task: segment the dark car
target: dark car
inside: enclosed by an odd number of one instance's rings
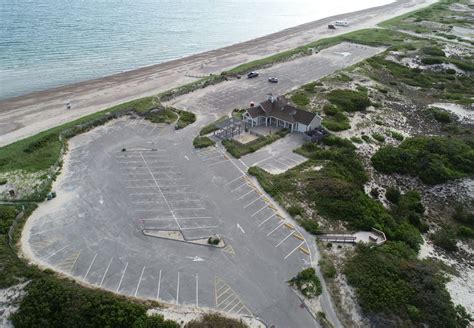
[[[331,25],[328,25],[328,29],[336,29],[336,28],[333,24],[329,24]]]
[[[278,83],[278,78],[274,77],[269,77],[268,80],[269,82],[274,83]]]
[[[250,78],[254,78],[259,76],[259,73],[257,72],[251,72],[247,74],[247,77]]]

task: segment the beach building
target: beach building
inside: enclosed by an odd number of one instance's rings
[[[307,132],[315,129],[321,127],[321,117],[318,115],[305,110],[300,109],[288,104],[288,100],[283,96],[276,97],[269,93],[268,99],[257,106],[250,106],[243,115],[243,121],[247,123],[250,127],[261,126],[273,126],[287,129],[291,132]]]

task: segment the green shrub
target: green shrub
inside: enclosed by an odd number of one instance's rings
[[[474,238],[474,229],[465,226],[461,226],[458,231],[458,235],[463,238]]]
[[[449,252],[453,252],[457,251],[457,242],[455,230],[447,228],[443,228],[432,234],[431,238],[433,242],[436,246],[440,247]]]
[[[150,323],[156,328],[179,328],[178,324],[168,320],[164,320],[162,316],[147,317],[145,305],[130,302],[125,298],[103,291],[87,289],[68,281],[60,281],[53,277],[46,276],[30,283],[26,288],[27,293],[20,302],[19,310],[13,314],[12,321],[15,327],[72,327],[114,327],[118,328],[141,327],[151,327]]]
[[[425,47],[420,50],[425,54],[430,56],[434,56],[445,57],[445,53],[442,49],[435,47]]]
[[[383,173],[392,173],[409,174],[413,176],[418,176],[424,183],[432,185],[441,183],[464,176],[472,176],[474,173],[474,150],[472,145],[456,138],[436,137],[415,137],[404,140],[398,147],[387,146],[379,149],[372,158],[372,165],[379,171]]]
[[[333,104],[343,111],[351,112],[358,111],[364,111],[371,103],[368,97],[366,92],[362,91],[357,91],[341,89],[331,91],[327,96],[327,99]]]
[[[248,326],[240,320],[232,318],[228,318],[223,316],[219,314],[205,314],[199,319],[195,319],[185,325],[184,328],[248,328]]]
[[[474,213],[466,209],[465,206],[461,204],[458,204],[454,207],[455,211],[453,215],[453,219],[461,223],[466,224],[470,226],[474,226]]]
[[[324,278],[327,279],[332,279],[336,276],[337,270],[336,272],[336,268],[331,260],[327,259],[323,259],[319,260],[319,265],[321,269],[321,272]]]
[[[319,225],[316,221],[316,220],[308,218],[306,218],[298,220],[298,223],[308,232],[314,235],[317,235],[321,233]]]
[[[322,289],[321,284],[319,279],[316,275],[315,268],[308,268],[298,273],[296,277],[292,278],[289,282],[289,284],[297,288],[305,297],[310,298],[314,298],[318,296],[322,293]]]
[[[401,194],[400,190],[396,187],[390,186],[392,187],[387,188],[385,195],[386,199],[392,203],[394,204],[398,204],[400,200],[401,196]]]
[[[441,123],[451,123],[451,117],[450,113],[444,110],[433,108],[431,111],[435,120]]]
[[[424,57],[426,58],[422,58],[421,61],[424,65],[429,65],[442,64],[443,62],[444,61],[440,59],[435,57]]]
[[[310,101],[306,94],[303,92],[298,91],[291,96],[291,101],[295,103],[295,104],[299,106],[304,107],[309,104]]]
[[[327,129],[335,132],[340,131],[347,130],[351,128],[349,119],[348,118],[345,114],[339,111],[340,112],[336,112],[333,116],[327,116],[323,118],[322,125]]]
[[[357,297],[364,313],[370,317],[376,316],[378,324],[382,326],[395,326],[405,327],[418,326],[441,327],[459,327],[456,321],[457,311],[452,302],[449,294],[445,287],[445,281],[437,265],[429,261],[421,261],[416,258],[416,253],[401,242],[387,242],[380,247],[358,246],[355,255],[349,259],[344,268],[349,284],[355,288]]]
[[[354,136],[349,139],[353,142],[358,144],[363,143],[363,140],[361,138]]]
[[[323,112],[327,115],[332,116],[339,112],[339,111],[336,107],[336,106],[328,104],[325,104],[323,107]]]
[[[366,135],[363,135],[361,136],[362,140],[363,140],[368,143],[371,143],[372,142],[372,138],[371,140],[370,136]]]
[[[0,179],[0,185],[4,185],[7,184],[8,180],[7,182],[7,179]]]
[[[372,136],[372,138],[382,143],[385,142],[385,137],[382,135],[378,133],[373,133]]]
[[[302,207],[298,206],[291,206],[287,208],[288,215],[289,214],[293,217],[300,215],[298,216],[300,216],[304,214],[304,209]]]
[[[189,112],[181,110],[174,110],[179,114],[179,118],[176,124],[175,128],[177,129],[181,129],[195,122],[196,121],[196,117],[194,113]]]
[[[395,131],[390,131],[390,133],[391,137],[399,141],[403,141],[404,140],[404,136],[401,134]]]
[[[317,82],[312,82],[310,83],[309,83],[305,85],[302,86],[303,90],[310,93],[314,93],[315,91],[315,87],[318,85]]]
[[[454,75],[456,74],[456,70],[454,69],[449,68],[445,70],[446,74]]]
[[[168,108],[164,108],[158,111],[154,111],[147,114],[146,114],[145,118],[153,123],[163,123],[170,124],[174,122],[178,119],[178,116],[172,109]]]
[[[199,148],[204,148],[215,145],[215,142],[209,138],[207,137],[203,137],[199,136],[193,139],[193,146],[196,148],[201,149]]]

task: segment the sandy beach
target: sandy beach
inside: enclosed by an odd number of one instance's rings
[[[124,102],[145,96],[149,96],[192,81],[212,73],[217,74],[240,64],[264,57],[309,43],[318,39],[337,35],[360,29],[374,27],[380,22],[432,4],[436,0],[399,0],[391,4],[318,20],[249,41],[171,61],[98,79],[33,93],[27,95],[0,101],[0,147],[53,127]],[[327,24],[339,19],[350,21],[350,27],[327,30]],[[72,110],[66,110],[64,106],[67,101],[72,101]]]

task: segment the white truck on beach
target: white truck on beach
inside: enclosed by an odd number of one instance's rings
[[[335,26],[341,26],[346,27],[350,24],[346,21],[336,21],[335,24]]]

